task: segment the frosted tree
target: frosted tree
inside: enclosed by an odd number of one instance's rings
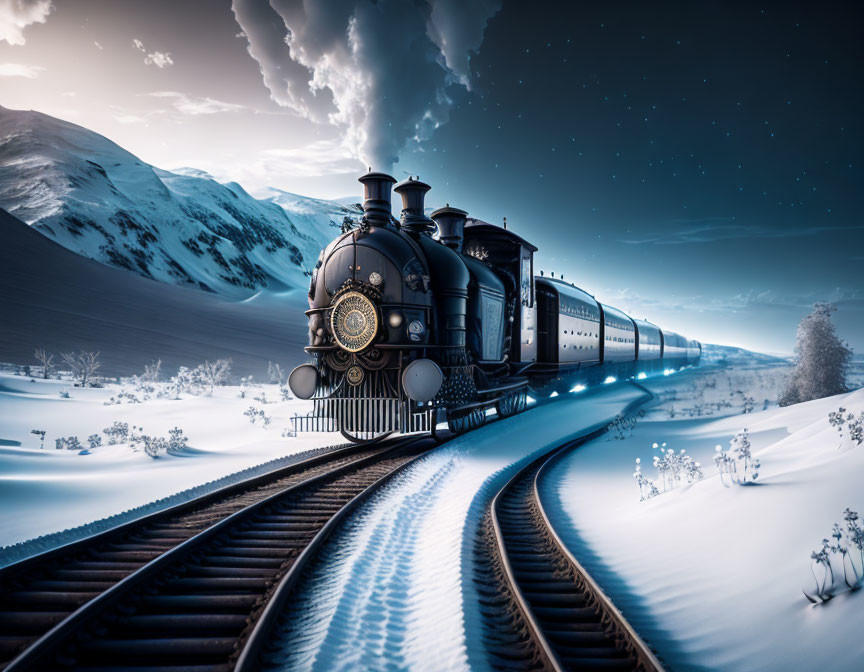
[[[141,376],[142,380],[153,384],[159,380],[161,373],[161,359],[152,361],[150,364],[145,365],[143,374]]]
[[[271,383],[275,383],[281,385],[284,383],[286,375],[280,365],[271,361],[272,362],[268,362],[268,374]]]
[[[838,338],[830,314],[836,310],[836,305],[829,303],[816,303],[812,313],[801,320],[797,331],[796,354],[797,360],[796,367],[788,379],[786,386],[778,401],[781,407],[847,392],[846,375],[852,354],[848,346]]]
[[[42,375],[43,379],[48,379],[55,368],[53,363],[54,355],[49,353],[44,348],[37,348],[34,353],[34,357],[41,367],[42,369]]]
[[[95,373],[100,367],[99,356],[99,352],[92,352],[80,351],[76,353],[66,353],[62,354],[63,361],[70,367],[74,379],[78,381],[81,387],[87,387],[88,382],[92,382],[92,379]]]
[[[209,387],[209,395],[212,395],[215,386],[223,384],[226,382],[230,373],[232,361],[231,359],[219,359],[214,362],[206,361],[198,367],[197,371],[203,383]]]

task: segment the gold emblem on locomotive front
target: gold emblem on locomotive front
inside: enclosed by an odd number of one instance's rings
[[[354,386],[359,385],[363,381],[364,375],[364,371],[360,366],[354,365],[349,368],[346,372],[346,377],[349,383]]]
[[[368,347],[373,341],[378,331],[378,316],[374,305],[369,298],[359,292],[351,291],[341,296],[336,302],[331,312],[330,320],[332,333],[338,345],[343,349],[349,352],[358,352]]]

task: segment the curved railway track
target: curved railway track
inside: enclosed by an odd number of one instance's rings
[[[396,471],[435,443],[426,437],[411,437],[368,447],[350,446],[322,454],[245,481],[0,569],[0,662],[0,670],[78,669],[150,669],[217,670],[232,669],[234,656],[268,593],[302,550],[330,520],[372,484]]]
[[[663,669],[658,659],[556,534],[542,505],[538,485],[553,463],[574,448],[605,432],[605,427],[539,458],[516,473],[494,497],[487,512],[476,552],[485,576],[478,587],[481,597],[481,609],[487,621],[484,639],[494,666],[501,669],[577,670],[581,671],[616,670],[655,672]]]

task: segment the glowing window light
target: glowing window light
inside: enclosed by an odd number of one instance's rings
[[[643,380],[647,378],[647,374],[645,372],[641,372],[637,375],[637,379],[639,380]]]
[[[675,370],[673,369],[666,369],[662,372],[664,376],[668,376],[675,372]]]
[[[605,379],[603,384],[609,384],[613,383],[617,381],[617,378],[613,376],[610,376]]]
[[[550,395],[550,398],[553,398],[559,396],[557,391],[553,391]]]
[[[586,386],[581,384],[577,384],[569,391],[572,393],[580,392],[586,389]]]
[[[531,404],[536,403],[536,399],[535,399],[529,395],[527,395],[526,398],[526,404]]]

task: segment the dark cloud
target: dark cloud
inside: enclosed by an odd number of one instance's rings
[[[259,63],[264,81],[276,102],[316,121],[327,121],[343,128],[347,146],[376,169],[390,170],[409,140],[424,140],[433,130],[448,120],[451,101],[446,89],[454,83],[470,86],[469,55],[479,48],[488,19],[500,9],[500,0],[431,0],[427,3],[392,0],[309,0],[273,0],[268,4],[253,0],[234,0],[232,6],[236,19],[249,40],[249,52]]]

